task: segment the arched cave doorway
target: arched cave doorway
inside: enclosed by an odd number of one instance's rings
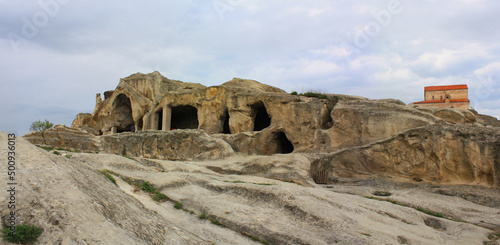
[[[131,127],[134,123],[132,115],[131,101],[130,100],[125,94],[119,94],[115,99],[113,108],[114,108],[113,114],[114,118],[114,126],[116,126],[117,130],[118,133],[125,132],[130,132],[131,128]]]
[[[284,132],[280,131],[280,132],[275,133],[275,142],[277,143],[277,147],[276,149],[278,154],[288,154],[293,152],[294,151],[294,147],[292,143],[289,140]]]
[[[227,109],[225,109],[224,112],[222,120],[223,120],[223,132],[221,133],[226,134],[231,134],[229,123],[229,113]]]
[[[197,129],[199,124],[198,119],[197,108],[194,107],[189,105],[183,105],[181,106],[177,106],[172,108],[171,121],[171,129]]]
[[[271,123],[271,119],[268,114],[265,106],[262,101],[257,103],[251,106],[252,108],[252,113],[254,121],[254,127],[253,131],[260,131],[268,127]]]

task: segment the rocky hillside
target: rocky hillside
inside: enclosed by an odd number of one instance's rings
[[[97,96],[94,113],[79,114],[71,127],[60,125],[42,132],[33,132],[17,139],[20,168],[19,221],[44,227],[40,243],[77,244],[434,244],[499,244],[500,230],[500,121],[471,110],[421,108],[392,99],[374,100],[362,97],[332,94],[314,94],[294,95],[256,81],[236,78],[218,86],[208,87],[168,79],[156,72],[150,74],[135,74],[121,80],[116,89]],[[6,134],[1,134],[2,142],[1,154],[6,155]],[[1,211],[5,221],[9,211],[5,209]]]
[[[296,153],[285,155],[259,156],[232,155],[224,159],[200,161],[165,160],[127,157],[113,154],[71,152],[61,149],[42,149],[21,138],[16,138],[16,151],[19,157],[18,176],[19,188],[16,213],[19,222],[36,225],[45,229],[39,240],[39,244],[327,244],[478,244],[494,240],[500,226],[500,194],[498,190],[477,187],[443,186],[395,182],[381,178],[368,180],[336,178],[336,184],[316,185],[308,174],[313,155]],[[0,133],[0,154],[7,155],[7,134]],[[157,190],[156,194],[148,194],[143,181],[147,181]],[[103,170],[116,180],[116,185],[98,170]],[[9,212],[4,207],[1,211],[4,222]],[[6,178],[0,178],[0,185],[7,186]],[[0,202],[6,203],[6,195],[0,195]],[[390,144],[390,140],[376,144]]]

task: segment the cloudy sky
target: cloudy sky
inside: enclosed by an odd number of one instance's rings
[[[200,83],[207,86],[220,84],[236,77],[252,79],[281,88],[289,92],[314,90],[323,92],[358,95],[373,98],[397,98],[407,103],[423,100],[423,87],[431,85],[468,84],[472,106],[481,113],[500,117],[500,16],[500,0],[366,0],[362,1],[334,0],[202,0],[137,1],[49,0],[28,1],[0,0],[0,104],[0,131],[14,132],[20,135],[27,133],[31,121],[42,119],[69,126],[78,112],[92,112],[95,104],[95,94],[114,89],[122,78],[137,72],[148,73],[156,70],[171,79]]]

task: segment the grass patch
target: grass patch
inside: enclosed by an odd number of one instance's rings
[[[43,230],[43,229],[33,225],[29,225],[23,224],[24,225],[19,225],[15,226],[15,232],[10,232],[13,231],[10,227],[5,227],[3,230],[3,236],[7,241],[11,243],[22,244],[31,244],[37,241],[38,237],[42,234]]]
[[[181,202],[177,202],[174,204],[174,208],[179,209],[183,209],[183,204]]]
[[[140,187],[141,187],[141,189],[147,192],[151,193],[155,193],[156,189],[151,185],[152,184],[146,181],[143,181]]]
[[[127,155],[124,155],[122,156],[131,160],[135,160],[134,161],[136,160],[132,157]]]
[[[166,200],[170,200],[170,198],[155,188],[152,184],[148,182],[143,180],[130,178],[126,178],[117,174],[114,175],[120,176],[122,180],[123,180],[130,185],[134,186],[135,187],[148,193],[153,200],[158,202]]]
[[[116,175],[115,173],[109,170],[105,169],[101,170],[99,172],[106,176],[113,184],[117,185],[116,180],[111,174],[115,174]]]
[[[364,235],[368,237],[371,237],[373,235],[366,233],[362,233],[360,234]]]
[[[213,218],[214,219],[210,219],[210,220],[212,223],[213,224],[220,226],[224,226],[222,223],[217,220]]]
[[[39,147],[47,151],[52,151],[54,148],[53,147],[45,146],[41,146]]]
[[[73,156],[70,154],[66,154],[65,157],[69,159]]]
[[[463,221],[450,219],[444,216],[443,214],[429,210],[427,210],[422,208],[409,206],[392,199],[386,199],[375,197],[369,196],[365,196],[365,198],[381,201],[384,201],[389,202],[396,205],[413,208],[414,209],[421,212],[435,217],[448,219],[451,220],[458,222],[465,222]]]
[[[159,201],[168,200],[168,197],[164,194],[160,192],[157,189],[152,197],[152,199],[159,202]]]
[[[427,214],[433,216],[441,218],[445,218],[445,216],[443,214],[429,210],[428,210],[421,208],[415,208],[416,210]]]
[[[55,150],[60,150],[61,151],[66,150],[64,148],[60,147],[59,147]]]
[[[206,219],[207,217],[205,213],[203,213],[199,215],[199,219]]]
[[[53,154],[57,155],[61,155],[62,154],[58,151],[54,150],[53,153]]]

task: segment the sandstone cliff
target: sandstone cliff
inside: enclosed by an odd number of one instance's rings
[[[43,144],[89,151],[98,151],[117,154],[158,159],[197,160],[222,159],[236,154],[261,155],[299,153],[320,154],[321,166],[329,169],[330,178],[342,176],[397,176],[408,181],[419,179],[430,182],[483,185],[490,187],[498,187],[498,167],[495,159],[499,132],[496,119],[466,110],[421,108],[392,99],[374,100],[357,96],[331,94],[314,97],[287,94],[283,90],[251,80],[235,78],[219,86],[206,87],[200,84],[186,83],[165,78],[157,72],[150,74],[135,74],[121,80],[115,90],[105,92],[104,102],[99,93],[93,114],[78,114],[71,128],[61,126],[43,133],[38,132],[27,134],[25,138],[38,145]],[[474,135],[489,135],[487,141]],[[464,136],[461,132],[465,127],[469,133]],[[450,125],[457,125],[457,130],[450,130]],[[412,132],[419,137],[405,137]],[[130,133],[133,124],[137,133]],[[465,147],[456,147],[457,142]],[[312,176],[316,175],[315,171],[311,171]]]

